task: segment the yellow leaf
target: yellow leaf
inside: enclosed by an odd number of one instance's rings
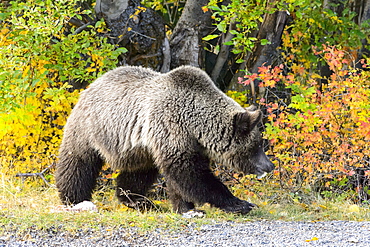
[[[163,202],[158,200],[153,200],[153,203],[156,205],[163,204]]]
[[[24,71],[23,69],[22,77],[26,77],[27,76],[30,69],[30,66],[25,66]]]
[[[359,206],[354,204],[354,205],[349,206],[348,209],[349,212],[359,212],[360,210]]]
[[[96,70],[96,68],[93,68],[89,67],[88,69],[87,67],[87,72],[95,72]]]
[[[314,73],[311,75],[311,78],[316,79],[320,79],[323,77],[321,75]]]
[[[313,239],[309,239],[305,240],[305,242],[309,242],[318,240],[318,238],[316,237],[311,238]]]

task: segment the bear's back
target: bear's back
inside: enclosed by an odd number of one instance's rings
[[[123,66],[108,72],[99,78],[87,89],[81,93],[79,103],[91,108],[104,109],[110,108],[110,114],[121,111],[126,112],[128,107],[132,112],[143,114],[164,114],[164,112],[172,112],[172,114],[166,113],[170,118],[182,111],[185,114],[195,115],[204,113],[221,114],[232,115],[236,112],[240,112],[244,111],[238,104],[227,96],[215,86],[211,79],[205,72],[198,68],[187,66],[181,66],[167,73],[160,73],[146,68],[131,66]],[[184,114],[182,117],[187,118]]]
[[[227,96],[219,89],[215,85],[209,76],[201,69],[189,66],[181,66],[167,73],[159,73],[147,68],[132,66],[123,66],[108,72],[91,84],[90,88],[84,91],[82,98],[87,97],[92,102],[103,107],[106,102],[111,102],[109,106],[139,108],[146,111],[150,109],[153,113],[170,111],[174,113],[182,111],[189,113],[190,109],[197,114],[196,109],[203,109],[215,113],[221,109],[225,110],[226,115],[244,111],[238,104]]]
[[[161,73],[153,71],[153,70],[141,67],[131,66],[122,66],[110,71],[106,73],[91,84],[89,88],[95,88],[99,90],[108,90],[108,91],[124,89],[125,90],[132,88],[144,86],[150,84],[150,81],[157,77],[162,75]]]
[[[239,105],[219,90],[205,72],[197,68],[187,66],[183,66],[164,74],[145,68],[129,66],[117,68],[105,74],[94,82],[82,93],[79,101],[68,120],[66,134],[84,133],[85,139],[92,147],[103,155],[108,163],[122,163],[127,157],[121,155],[127,151],[143,147],[151,150],[154,144],[161,140],[167,140],[172,133],[171,138],[180,135],[197,138],[202,137],[201,143],[213,143],[222,141],[222,137],[217,133],[222,133],[222,129],[228,128],[235,112],[240,112],[244,111]]]

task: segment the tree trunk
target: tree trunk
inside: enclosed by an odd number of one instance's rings
[[[259,42],[255,45],[251,54],[246,62],[246,68],[249,72],[253,73],[257,73],[259,68],[264,64],[268,65],[272,65],[276,61],[279,54],[277,49],[281,43],[281,38],[285,25],[287,18],[287,11],[279,11],[272,14],[267,14],[259,30],[257,37],[258,41],[265,39],[269,41],[269,44],[263,45]]]
[[[110,31],[109,36],[112,42],[118,46],[127,48],[128,52],[123,56],[121,64],[135,65],[153,68],[158,71],[161,70],[166,70],[169,66],[163,62],[169,62],[167,57],[169,53],[168,49],[165,49],[166,42],[165,35],[165,29],[163,21],[159,15],[154,10],[142,6],[139,1],[133,0],[97,0],[95,10],[98,17],[103,17]]]
[[[265,14],[263,21],[260,25],[259,29],[250,35],[258,40],[266,39],[270,42],[266,46],[257,41],[252,51],[245,56],[245,62],[240,65],[235,63],[233,54],[229,53],[232,47],[220,44],[220,52],[216,55],[204,50],[202,38],[209,34],[215,28],[212,24],[211,11],[203,12],[202,7],[207,5],[210,0],[187,0],[180,18],[172,33],[170,41],[166,40],[164,23],[155,11],[141,6],[138,0],[97,0],[95,9],[98,16],[103,17],[111,30],[109,34],[113,43],[128,49],[121,64],[139,65],[153,68],[159,71],[166,72],[181,65],[190,65],[206,69],[217,85],[223,89],[227,88],[240,91],[245,89],[237,82],[237,78],[244,75],[244,70],[253,73],[258,73],[258,68],[264,64],[269,65],[275,65],[279,55],[277,49],[281,43],[281,37],[288,18],[287,12],[281,11],[270,14]],[[363,23],[370,18],[370,0],[353,0],[352,5],[352,10],[359,14],[354,21],[359,24]],[[338,13],[343,12],[343,0],[323,0],[323,6],[333,9]],[[263,96],[265,90],[255,85],[250,85],[254,98]],[[231,23],[228,32],[221,35],[223,43],[232,39],[233,35],[229,32],[234,29],[236,23]],[[369,51],[363,48],[357,52],[360,57],[369,56]],[[273,6],[277,0],[269,0],[266,7]],[[224,0],[221,4],[227,5],[231,0]],[[363,46],[367,45],[367,40],[363,39]],[[207,54],[207,69],[205,61],[205,54]]]
[[[274,13],[266,15],[257,35],[257,39],[260,41],[263,39],[269,40],[269,44],[263,45],[260,42],[256,44],[251,54],[246,62],[246,70],[252,73],[258,73],[258,68],[264,65],[275,65],[279,55],[277,48],[281,45],[281,37],[286,23],[287,17],[287,11],[278,11]],[[256,93],[258,93],[258,98],[262,98],[265,93],[265,88],[258,86],[257,82],[252,85],[252,91],[253,101],[255,101],[257,96]]]
[[[370,0],[357,0],[359,7],[358,11],[355,12],[358,13],[359,17],[359,23],[357,24],[362,24],[370,20]],[[369,45],[368,38],[367,40],[366,38],[362,40],[362,47],[360,51],[360,58],[369,58],[370,56],[370,50],[365,47],[369,47]]]
[[[174,30],[170,40],[171,52],[171,68],[175,68],[181,65],[190,65],[203,68],[204,66],[204,61],[203,57],[204,51],[202,47],[202,39],[211,29],[211,14],[209,11],[204,13],[202,7],[208,4],[208,0],[187,0],[182,14]]]
[[[234,35],[230,31],[235,30],[236,26],[235,21],[235,17],[231,22],[229,26],[228,32],[226,34],[222,34],[221,39],[221,44],[222,42],[216,61],[214,65],[211,73],[211,77],[213,80],[218,85],[223,84],[225,84],[220,81],[222,80],[221,75],[223,69],[229,58],[231,47],[230,45],[224,45],[224,43],[231,41],[234,37]]]
[[[257,33],[256,37],[258,41],[265,39],[269,41],[269,44],[263,45],[259,42],[256,43],[251,53],[247,54],[246,57],[245,62],[241,64],[239,68],[239,72],[235,75],[229,85],[229,89],[233,90],[242,91],[243,86],[238,83],[238,77],[242,77],[245,73],[243,71],[245,70],[251,73],[258,73],[258,68],[262,66],[263,64],[267,65],[271,65],[276,64],[279,54],[277,49],[281,43],[281,37],[287,21],[288,13],[285,11],[278,11],[271,14],[266,14],[262,23]],[[253,97],[253,101],[255,101],[258,93],[258,97],[262,97],[265,92],[264,88],[259,88],[257,83],[253,84],[255,85],[251,85],[251,92]],[[267,6],[274,4],[275,0],[270,0]]]

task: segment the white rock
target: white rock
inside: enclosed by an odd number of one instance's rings
[[[80,203],[79,203],[72,207],[72,211],[92,211],[97,212],[98,210],[97,206],[93,203],[90,201],[84,201]]]
[[[203,217],[205,216],[205,213],[203,211],[197,210],[191,210],[187,212],[182,214],[183,219],[184,218],[188,218]]]

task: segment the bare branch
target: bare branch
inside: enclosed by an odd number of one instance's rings
[[[163,43],[162,47],[163,51],[163,64],[161,68],[161,72],[164,73],[170,71],[171,57],[171,53],[169,40],[165,37]]]

